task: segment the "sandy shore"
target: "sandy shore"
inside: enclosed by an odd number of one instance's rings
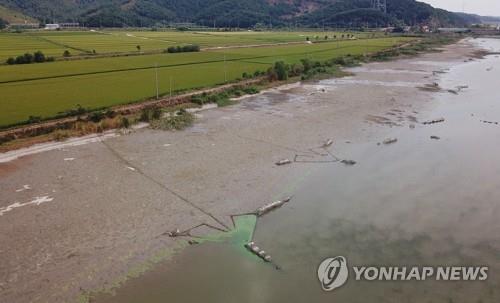
[[[427,54],[416,58],[370,64],[352,70],[356,76],[272,89],[267,93],[241,100],[238,105],[198,113],[198,120],[192,128],[179,132],[166,132],[143,129],[128,135],[79,146],[69,146],[24,157],[0,165],[0,244],[0,302],[73,302],[85,291],[111,287],[128,275],[133,268],[143,268],[146,261],[167,250],[182,246],[183,240],[172,239],[161,234],[178,228],[182,230],[203,223],[224,228],[231,225],[230,214],[252,211],[268,202],[293,193],[294,185],[317,166],[294,165],[278,167],[273,163],[320,146],[327,139],[335,140],[331,151],[340,159],[349,159],[348,148],[349,142],[379,141],[394,127],[406,127],[426,118],[426,113],[434,104],[433,93],[417,88],[436,81],[447,68],[472,56],[474,47],[465,41],[445,48],[444,52]],[[326,160],[318,155],[317,161]],[[201,234],[207,230],[197,230]]]

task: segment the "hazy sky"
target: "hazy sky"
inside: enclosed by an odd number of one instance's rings
[[[500,0],[418,0],[420,1],[428,3],[436,7],[443,8],[451,11],[460,12],[464,10],[468,13],[472,13],[489,16],[500,16]]]

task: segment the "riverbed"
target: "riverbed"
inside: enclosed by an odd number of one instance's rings
[[[337,163],[295,163],[291,165],[314,165],[319,167],[292,190],[293,202],[258,220],[254,240],[271,255],[279,265],[279,270],[241,249],[242,243],[205,243],[192,247],[143,276],[129,281],[113,295],[100,295],[97,302],[316,302],[498,302],[500,298],[498,287],[500,283],[500,197],[500,103],[498,99],[500,60],[497,54],[483,59],[446,65],[438,61],[413,61],[414,65],[434,65],[443,71],[437,83],[446,90],[433,94],[433,104],[417,115],[414,122],[401,122],[406,119],[391,119],[391,131],[365,141],[336,144],[331,152],[347,155],[358,163],[354,166],[344,166]],[[319,264],[325,257],[345,256],[351,265],[412,266],[453,266],[478,265],[489,266],[489,279],[484,282],[415,281],[411,282],[351,281],[333,293],[322,292],[316,273]],[[334,94],[338,85],[374,85],[372,80],[335,79],[321,81],[315,85]],[[265,96],[270,103],[289,102],[301,97],[302,90],[298,95],[282,92]],[[362,67],[352,70],[357,74],[387,74],[412,73],[404,70],[380,70]],[[473,42],[488,50],[500,51],[500,40],[481,40]],[[413,86],[412,82],[378,82],[382,86]],[[395,144],[386,145],[380,142],[389,137],[399,139]],[[436,120],[442,117],[444,122],[426,125],[421,122]],[[391,111],[394,117],[407,117],[398,111]],[[445,89],[458,89],[456,94]]]
[[[496,54],[479,59],[474,52],[481,48],[500,51],[500,40],[475,39],[448,46],[440,52],[353,68],[351,77],[290,85],[240,100],[234,106],[198,112],[195,125],[181,132],[166,132],[147,129],[90,140],[84,144],[64,144],[36,151],[0,164],[0,244],[0,302],[70,302],[89,299],[93,302],[322,302],[499,302],[500,231],[499,182],[500,109],[497,98],[500,60]],[[344,255],[350,265],[489,265],[489,279],[485,282],[360,282],[350,279],[343,287],[328,293],[321,289],[316,269],[324,258]],[[267,203],[292,196],[291,202],[256,220],[255,231],[246,224],[245,233],[233,226],[232,215],[251,212]],[[249,253],[243,246],[251,234],[253,240],[273,258],[272,265]],[[187,230],[204,223],[190,232],[200,244],[187,245],[187,237],[171,238],[167,232]],[[289,158],[293,163],[280,167],[274,163]],[[445,121],[427,125],[422,122],[441,119]],[[398,140],[392,144],[382,143],[389,138]],[[333,145],[322,148],[331,139]]]

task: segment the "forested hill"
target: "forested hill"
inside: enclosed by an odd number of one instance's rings
[[[370,26],[432,24],[438,26],[462,26],[466,24],[481,21],[476,15],[457,14],[434,8],[427,4],[411,0],[387,0],[387,13],[372,9],[370,0],[0,0],[0,5],[35,18],[44,23],[76,21],[89,26],[115,27],[128,26],[150,26],[172,22],[192,22],[207,26],[228,27],[252,27],[257,24],[279,26],[293,25],[310,26]]]

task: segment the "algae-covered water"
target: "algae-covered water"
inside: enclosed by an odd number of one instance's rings
[[[500,125],[488,122],[500,121],[500,57],[492,55],[483,60],[455,65],[442,79],[441,86],[448,88],[464,85],[469,86],[458,94],[438,93],[438,107],[418,118],[423,120],[445,117],[445,122],[426,126],[418,124],[415,128],[395,128],[391,135],[399,140],[393,145],[376,145],[385,138],[376,138],[372,141],[350,145],[342,151],[358,162],[356,166],[345,166],[334,163],[325,164],[296,189],[293,200],[282,208],[257,220],[252,216],[240,218],[231,236],[219,241],[207,241],[194,246],[139,278],[131,280],[113,295],[98,296],[97,302],[143,303],[178,302],[412,302],[474,303],[500,302]],[[344,255],[350,265],[416,266],[449,265],[474,265],[489,266],[488,281],[465,282],[453,281],[354,281],[351,276],[346,284],[333,292],[323,292],[317,277],[317,267],[324,258]],[[269,253],[282,269],[278,270],[247,252],[242,245],[253,236],[254,240]],[[483,40],[483,46],[500,51],[500,40]],[[431,140],[430,136],[438,136],[441,140]]]

